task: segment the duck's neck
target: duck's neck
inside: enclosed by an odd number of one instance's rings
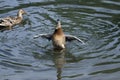
[[[56,34],[61,35],[65,33],[63,31],[62,28],[57,28],[59,29],[55,29],[54,34]]]
[[[22,13],[18,12],[17,17],[21,18],[22,19],[23,18]]]
[[[61,22],[59,21],[58,20],[57,26],[54,32],[54,34],[63,35],[64,33],[61,26]]]
[[[57,29],[61,28],[61,22],[59,20],[56,28]]]

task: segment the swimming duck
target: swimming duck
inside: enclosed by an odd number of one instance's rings
[[[10,16],[5,18],[1,18],[0,21],[0,27],[9,27],[9,29],[12,29],[12,25],[13,26],[22,22],[23,18],[23,16],[22,15],[27,13],[22,9],[21,8],[18,12],[17,16],[16,17],[12,17]]]
[[[83,44],[85,44],[83,41],[75,36],[71,35],[65,35],[62,29],[60,20],[58,18],[57,22],[57,26],[54,31],[53,34],[40,34],[33,37],[35,38],[42,37],[48,39],[48,40],[52,40],[53,45],[54,49],[60,49],[60,50],[65,48],[65,45],[66,41],[71,41],[76,40],[82,43]]]

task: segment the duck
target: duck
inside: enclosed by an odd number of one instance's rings
[[[14,26],[22,22],[23,18],[23,14],[27,14],[26,13],[23,9],[20,9],[17,14],[17,16],[13,17],[10,16],[5,18],[1,18],[0,21],[0,27],[7,27],[11,30],[13,26]]]
[[[78,40],[76,41],[83,43],[81,44],[85,44],[84,41],[83,41],[75,36],[71,35],[68,35],[64,34],[63,29],[62,29],[60,20],[58,18],[57,23],[57,25],[53,33],[51,34],[39,34],[34,36],[34,38],[42,37],[43,38],[50,40],[52,40],[52,42],[54,49],[60,50],[65,49],[66,42],[69,41]]]

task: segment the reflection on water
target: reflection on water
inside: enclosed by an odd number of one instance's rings
[[[96,0],[92,1],[88,0],[35,0],[26,0],[22,1],[18,0],[0,0],[0,17],[14,16],[17,12],[21,8],[25,10],[28,14],[28,16],[24,16],[24,20],[21,24],[17,25],[11,30],[1,29],[0,36],[0,80],[47,80],[45,79],[54,80],[110,80],[114,80],[112,79],[119,80],[120,78],[119,76],[120,72],[120,36],[119,38],[120,32],[120,9],[119,11],[120,5],[120,1],[118,0],[112,1],[114,0]],[[40,33],[52,33],[56,25],[55,21],[59,18],[62,22],[62,27],[66,34],[70,34],[75,35],[85,41],[87,45],[82,45],[77,43],[76,41],[67,43],[67,49],[64,51],[56,51],[52,50],[52,46],[50,42],[41,38],[33,39],[33,36]]]
[[[52,54],[54,54],[53,60],[54,59],[55,66],[57,70],[57,80],[62,80],[62,68],[64,67],[65,61],[65,50],[60,50],[62,51],[56,51]]]

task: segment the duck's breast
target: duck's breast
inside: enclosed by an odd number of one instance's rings
[[[53,42],[53,46],[56,47],[65,48],[65,38],[64,34],[62,35],[53,35],[52,42]]]

